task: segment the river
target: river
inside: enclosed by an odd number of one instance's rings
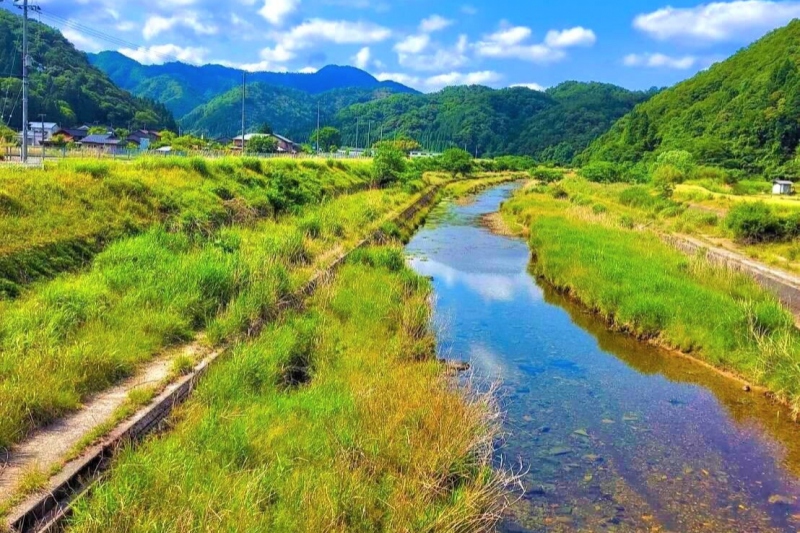
[[[480,215],[495,212],[517,185],[509,184],[485,191],[467,203],[442,202],[407,246],[409,261],[418,273],[432,277],[435,294],[434,317],[441,357],[470,361],[478,384],[496,383],[503,416],[503,441],[498,443],[497,465],[521,471],[524,490],[503,521],[500,530],[506,533],[551,531],[800,532],[800,426],[790,421],[786,412],[761,396],[743,391],[742,386],[687,360],[607,330],[596,318],[552,291],[529,273],[530,252],[524,240],[495,235],[480,225]]]

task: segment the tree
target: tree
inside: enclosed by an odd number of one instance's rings
[[[17,134],[10,128],[0,123],[0,144],[11,144],[16,142],[17,138]]]
[[[401,137],[397,139],[380,141],[376,142],[372,147],[377,150],[384,146],[398,150],[408,155],[413,151],[421,150],[421,146],[420,143],[413,139]]]
[[[251,138],[247,143],[247,152],[259,154],[274,153],[278,150],[278,140],[270,135],[258,135]]]
[[[90,135],[100,135],[108,133],[108,129],[104,126],[93,126],[89,128],[88,133]]]
[[[327,152],[334,146],[341,146],[341,134],[339,130],[330,126],[326,126],[319,130],[315,130],[312,135],[311,141],[313,146],[318,146],[320,150]]]
[[[454,178],[459,174],[467,177],[472,171],[472,156],[467,152],[458,148],[452,148],[445,151],[441,157],[440,162],[443,169],[451,173]]]
[[[260,125],[258,129],[258,133],[259,133],[267,135],[272,135],[274,132],[272,128],[269,124],[265,122]]]
[[[397,181],[406,168],[406,158],[403,152],[389,145],[384,145],[377,148],[376,154],[373,161],[373,172],[376,183],[382,185]]]
[[[63,135],[56,135],[52,137],[51,141],[50,141],[53,146],[61,148],[66,146],[67,145],[67,141],[65,136]]]

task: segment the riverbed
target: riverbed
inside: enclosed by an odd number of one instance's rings
[[[800,426],[789,420],[788,413],[762,396],[744,391],[741,385],[692,362],[607,329],[594,316],[560,296],[529,273],[531,253],[523,240],[494,234],[480,224],[480,216],[497,211],[517,186],[509,183],[482,193],[469,202],[440,204],[407,246],[409,262],[418,273],[432,277],[435,297],[434,317],[441,357],[471,362],[477,387],[496,384],[503,417],[503,440],[498,443],[497,466],[522,472],[522,490],[500,527],[505,533],[551,531],[800,532]]]

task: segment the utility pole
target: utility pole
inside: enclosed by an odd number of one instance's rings
[[[39,115],[41,123],[41,137],[42,159],[42,166],[44,166],[45,154],[45,144],[44,146],[45,137],[44,120],[47,114],[41,113]],[[35,140],[35,134],[34,137]]]
[[[359,147],[359,130],[360,120],[361,119],[357,118],[356,141],[356,147],[355,145],[356,151],[358,151]]]
[[[246,99],[246,71],[242,71],[242,101],[241,118],[242,140],[241,151],[243,157],[245,155],[246,145],[245,141],[246,129],[245,103]]]
[[[28,0],[22,0],[23,4],[23,52],[22,50],[23,60],[22,70],[23,78],[22,113],[23,128],[22,131],[22,149],[21,158],[23,163],[27,163],[28,157],[28,128],[29,80],[29,74],[28,70],[29,66],[28,45]]]
[[[317,128],[316,133],[316,152],[318,156],[320,152],[320,104],[318,100]]]

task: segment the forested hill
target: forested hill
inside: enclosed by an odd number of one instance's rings
[[[662,151],[678,149],[691,151],[700,162],[779,176],[789,170],[783,166],[796,156],[800,139],[800,34],[800,21],[796,21],[771,33],[730,58],[659,94],[627,115],[580,156],[580,161],[597,160],[620,162],[646,160]]]
[[[123,127],[176,128],[175,123],[171,113],[162,105],[136,97],[116,86],[104,73],[90,65],[85,54],[77,50],[58,31],[32,20],[30,24],[30,51],[33,65],[31,69],[30,115],[34,120],[41,113],[46,114],[46,120],[68,126],[97,123]],[[21,37],[22,17],[0,8],[0,106],[4,120],[16,128],[21,124]]]
[[[246,116],[248,130],[253,130],[266,122],[277,132],[287,136],[298,142],[308,140],[316,127],[318,107],[322,118],[328,123],[339,110],[356,103],[385,98],[395,93],[393,87],[360,88],[356,87],[337,89],[318,94],[314,94],[294,89],[259,82],[247,85]],[[220,137],[233,137],[241,133],[241,88],[237,87],[199,107],[184,117],[181,121],[182,128],[186,131],[213,138]]]
[[[139,96],[155,99],[165,104],[179,119],[201,106],[233,89],[242,86],[242,70],[216,65],[197,66],[174,62],[158,65],[143,65],[117,52],[103,52],[89,56],[93,64],[108,74],[115,83]],[[384,89],[395,92],[418,92],[413,89],[392,81],[381,82],[365,71],[353,67],[329,65],[314,73],[252,72],[247,75],[248,83],[262,83],[281,88],[292,89],[314,95],[338,89]]]
[[[468,150],[486,156],[506,154],[521,154],[562,163],[568,163],[617,120],[655,92],[630,91],[609,84],[566,82],[543,92],[520,87],[497,90],[479,86],[450,87],[433,94],[404,94],[346,108],[338,113],[334,122],[342,129],[345,139],[354,138],[358,124],[361,134],[371,123],[376,135],[408,135],[435,149],[448,145],[467,146]]]

